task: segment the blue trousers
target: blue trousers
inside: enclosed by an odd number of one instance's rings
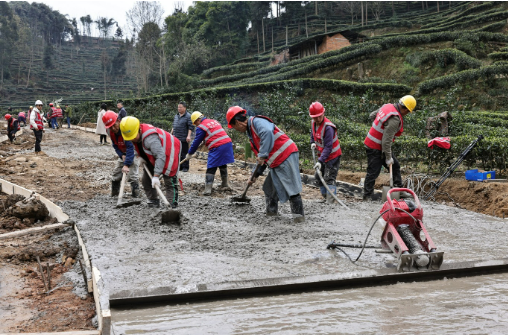
[[[70,117],[66,117],[67,125],[68,123],[68,128],[70,128]]]

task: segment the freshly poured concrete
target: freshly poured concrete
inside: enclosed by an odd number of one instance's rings
[[[373,249],[366,250],[360,261],[355,266],[340,252],[326,250],[326,245],[333,240],[346,243],[361,243],[374,219],[379,215],[380,203],[348,202],[351,212],[340,207],[305,201],[306,222],[298,225],[291,221],[288,204],[281,205],[279,217],[268,217],[264,215],[264,199],[254,198],[250,205],[234,205],[223,199],[205,197],[181,198],[179,207],[185,218],[182,225],[160,225],[160,217],[152,217],[154,211],[142,205],[121,209],[114,209],[116,200],[106,196],[100,196],[85,204],[76,202],[65,202],[62,207],[77,223],[94,265],[99,268],[109,293],[130,292],[135,296],[138,291],[163,287],[174,287],[174,293],[195,291],[198,284],[251,280],[257,279],[345,273],[361,275],[380,269],[393,268],[396,261],[391,254],[376,254]],[[508,245],[504,242],[508,229],[504,220],[438,204],[424,204],[424,222],[438,249],[445,252],[445,263],[504,258],[508,253]],[[367,244],[379,245],[380,228],[376,225]],[[351,256],[355,258],[360,249],[347,249]]]

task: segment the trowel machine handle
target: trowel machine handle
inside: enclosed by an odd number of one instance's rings
[[[388,204],[389,204],[390,208],[391,211],[395,211],[395,208],[392,202],[390,195],[393,192],[405,192],[410,193],[413,197],[414,198],[416,207],[421,210],[421,205],[417,195],[415,194],[413,190],[405,188],[393,188],[389,190],[386,195]]]

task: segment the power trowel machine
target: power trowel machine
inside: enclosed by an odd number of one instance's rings
[[[392,251],[398,258],[397,270],[401,271],[410,271],[415,268],[419,269],[438,270],[442,264],[444,252],[438,252],[422,221],[423,217],[423,210],[417,196],[412,190],[404,188],[395,188],[388,191],[387,195],[387,199],[379,213],[386,212],[381,216],[386,222],[381,238],[381,245],[383,249]],[[401,200],[391,199],[390,194],[393,192],[406,192],[412,195],[414,199],[407,199]]]

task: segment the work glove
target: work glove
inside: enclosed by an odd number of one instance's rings
[[[318,161],[314,166],[314,169],[318,169],[321,170],[322,164],[321,166],[321,162]]]
[[[311,145],[311,150],[315,150],[316,146],[315,142],[314,144],[313,142]]]
[[[185,159],[189,160],[195,156],[195,154],[186,154],[186,155]]]
[[[160,183],[159,177],[155,177],[155,175],[152,179],[152,188],[155,188],[156,186],[160,188],[161,184]]]
[[[128,174],[130,170],[128,166],[126,165],[125,164],[122,168],[122,173]]]
[[[386,163],[388,166],[393,164],[394,162],[393,158],[389,158],[391,159],[386,159]]]
[[[256,160],[257,164],[260,165],[264,165],[266,160],[266,158],[262,157],[257,157]]]

